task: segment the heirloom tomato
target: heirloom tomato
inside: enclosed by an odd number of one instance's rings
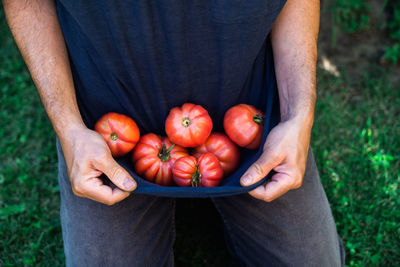
[[[263,129],[264,113],[254,107],[250,105],[244,104],[240,104],[230,108],[225,114],[224,119],[224,129],[229,138],[238,145],[250,149],[255,149],[259,148],[262,140]]]
[[[204,143],[210,134],[213,126],[212,121],[208,113],[202,106],[189,103],[185,103],[180,107],[176,107],[171,110],[166,120],[165,127],[166,132],[171,142],[175,143],[184,147],[195,147]]]
[[[133,119],[125,115],[111,112],[104,115],[97,121],[94,128],[98,133],[102,135],[109,147],[113,156],[116,157],[122,156],[130,152],[134,148],[140,137],[140,133],[139,129],[137,125]]]
[[[214,187],[219,185],[223,177],[223,171],[221,166],[216,156],[211,153],[202,154],[197,160],[194,156],[189,156],[183,157],[177,160],[174,165],[172,172],[173,172],[173,179],[177,185],[187,187],[187,186],[198,187]]]
[[[147,180],[157,184],[166,186],[172,184],[172,169],[176,160],[184,156],[189,156],[187,149],[178,145],[171,143],[167,137],[161,137],[153,133],[149,133],[141,137],[137,145],[132,154],[132,160],[137,174],[142,176]]]
[[[198,158],[203,154],[209,152],[215,155],[218,159],[223,170],[225,176],[231,173],[238,167],[240,156],[239,149],[225,134],[221,133],[211,133],[211,134],[205,143],[195,148],[192,155]]]

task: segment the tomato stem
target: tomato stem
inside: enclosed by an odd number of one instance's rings
[[[111,140],[115,141],[118,140],[118,135],[116,133],[112,132],[110,136]]]
[[[172,152],[170,151],[174,148],[176,144],[175,143],[171,145],[166,151],[166,153]]]
[[[262,124],[264,120],[264,116],[261,114],[259,113],[253,116],[253,121],[257,123],[258,124]]]
[[[163,144],[161,148],[159,150],[158,156],[162,162],[164,162],[170,160],[171,156],[170,158],[170,153],[173,148],[174,148],[175,144],[173,144],[167,149],[165,144]]]
[[[185,127],[188,127],[190,125],[191,121],[192,120],[188,117],[184,117],[182,121],[182,125]]]
[[[194,173],[192,177],[191,182],[192,187],[198,187],[201,183],[201,173],[200,173],[198,165],[196,167],[196,171]]]

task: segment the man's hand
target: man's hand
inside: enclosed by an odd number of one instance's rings
[[[319,23],[319,0],[288,0],[271,30],[271,42],[273,50],[277,83],[280,103],[281,122],[268,134],[262,156],[247,171],[241,180],[241,184],[247,186],[255,183],[263,178],[273,169],[277,173],[272,176],[272,180],[250,192],[253,197],[266,201],[271,201],[291,190],[301,186],[307,160],[312,126],[314,118],[314,112],[316,96],[316,76],[317,42]]]
[[[130,192],[136,189],[136,183],[126,170],[119,165],[112,157],[111,152],[102,136],[95,132],[83,126],[64,134],[61,143],[63,150],[73,191],[75,195],[88,198],[108,205],[112,205],[124,199],[129,196]],[[117,187],[113,189],[109,186],[104,184],[98,176],[105,174]]]
[[[13,35],[35,83],[47,113],[60,140],[66,161],[73,191],[76,195],[84,197],[110,205],[120,201],[127,197],[130,191],[136,189],[136,184],[127,172],[115,162],[107,145],[102,137],[97,133],[86,128],[83,123],[77,104],[72,76],[66,48],[56,11],[56,4],[54,0],[31,1],[21,0],[3,0],[4,10]],[[118,187],[114,189],[104,184],[99,176],[104,174]]]
[[[255,183],[264,178],[273,169],[276,173],[271,178],[271,180],[248,193],[258,199],[269,202],[281,196],[290,190],[299,188],[301,186],[305,170],[309,147],[310,134],[310,130],[304,126],[301,120],[297,119],[292,119],[277,125],[269,134],[265,143],[262,156],[250,167],[241,179],[241,185],[247,186]]]

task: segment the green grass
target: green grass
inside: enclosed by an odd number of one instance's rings
[[[368,29],[370,21],[370,17],[368,13],[370,9],[369,1],[363,0],[326,0],[329,4],[329,10],[333,19],[335,24],[339,26],[344,32],[351,33],[357,32],[363,30]]]
[[[368,0],[327,0],[321,1],[324,7],[326,6],[323,11],[322,16],[326,16],[326,13],[329,13],[331,21],[331,46],[333,47],[336,45],[338,32],[350,33],[354,33],[368,29],[370,26],[370,19],[371,21],[370,12],[371,7]]]
[[[0,266],[63,266],[64,260],[59,213],[59,191],[57,179],[57,159],[55,147],[55,135],[41,105],[39,97],[8,29],[0,5],[0,102],[1,108],[0,115],[3,125],[0,130]],[[190,201],[179,201],[177,207],[177,227],[176,260],[178,266],[219,266],[228,264],[228,254],[224,246],[223,234],[221,226],[215,223],[219,218],[209,200],[192,200]]]
[[[393,45],[384,47],[384,58],[388,60],[390,62],[395,64],[399,62],[400,62],[400,2],[396,2],[398,3],[393,4],[391,15],[388,21],[384,26],[384,28],[386,28],[387,33],[391,40],[392,41]]]
[[[348,266],[391,266],[400,264],[400,158],[400,125],[398,121],[400,114],[400,85],[389,84],[390,71],[376,67],[362,71],[366,74],[360,79],[348,78],[343,71],[339,78],[320,71],[318,76],[319,94],[312,143],[322,180],[332,207],[339,232],[345,243]],[[58,208],[59,204],[54,134],[49,123],[28,73],[15,46],[0,9],[0,119],[3,123],[0,132],[0,266],[25,265],[55,266],[63,264],[64,259]],[[178,202],[177,235],[175,253],[178,265],[187,266],[219,266],[228,264],[220,226],[204,218],[209,214],[214,221],[219,219],[208,200],[193,200]]]
[[[319,100],[317,105],[316,118],[312,142],[323,183],[332,207],[339,233],[344,240],[347,254],[347,264],[351,266],[393,266],[400,263],[400,186],[400,161],[399,157],[400,141],[400,125],[398,121],[400,113],[400,87],[396,88],[387,83],[388,75],[384,69],[376,68],[368,71],[361,80],[354,81],[349,77],[335,78],[323,73],[319,74]]]
[[[22,266],[40,262],[46,265],[63,262],[62,245],[58,207],[58,186],[56,178],[56,161],[54,135],[41,105],[38,95],[21,58],[17,51],[5,22],[4,15],[1,10],[0,15],[0,102],[1,106],[0,115],[3,124],[0,128],[0,166],[0,266],[18,265]]]

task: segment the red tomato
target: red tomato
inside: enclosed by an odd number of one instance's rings
[[[138,127],[134,120],[129,117],[122,114],[114,113],[107,113],[100,118],[95,125],[95,131],[101,134],[107,143],[110,149],[113,156],[116,157],[122,156],[130,152],[134,148],[140,137],[140,132]]]
[[[230,108],[225,114],[224,119],[224,129],[229,138],[238,145],[250,149],[255,149],[259,148],[262,140],[263,129],[264,113],[261,111],[250,105],[244,104],[240,104]]]
[[[176,107],[171,110],[166,120],[165,129],[168,136],[171,142],[175,143],[184,147],[195,147],[204,143],[210,134],[213,126],[212,121],[208,113],[202,106],[189,103],[185,103],[182,107]]]
[[[218,160],[216,156],[211,153],[207,153],[202,155],[197,159],[195,157],[191,156],[182,157],[175,162],[172,172],[173,172],[173,179],[177,185],[187,187],[187,186],[200,187],[214,187],[219,185],[223,177],[223,171]]]
[[[239,150],[235,144],[223,133],[212,133],[206,141],[205,143],[195,148],[192,155],[198,158],[203,154],[209,152],[215,155],[218,159],[220,163],[223,170],[225,176],[231,173],[238,167],[240,156]]]
[[[132,154],[132,160],[134,163],[136,173],[143,176],[146,179],[157,184],[166,186],[172,184],[172,169],[176,160],[184,156],[189,156],[187,149],[177,145],[172,144],[167,137],[161,137],[153,133],[149,133],[141,137],[137,145]]]

